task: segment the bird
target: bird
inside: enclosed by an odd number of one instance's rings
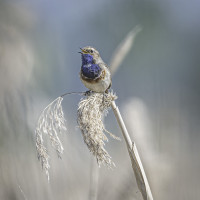
[[[78,53],[81,53],[82,63],[80,73],[80,79],[85,86],[86,87],[91,91],[99,93],[103,93],[105,92],[107,93],[109,88],[110,88],[112,83],[111,78],[111,74],[109,69],[107,65],[102,59],[99,53],[95,48],[90,46],[87,46],[83,48],[79,48],[81,49],[81,52]]]

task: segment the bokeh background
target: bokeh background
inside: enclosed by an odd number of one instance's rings
[[[170,200],[200,199],[200,159],[199,155],[200,151],[200,64],[200,2],[196,0],[160,0],[103,0],[99,1],[87,0],[83,1],[79,0],[70,1],[64,0],[53,1],[49,0],[5,0],[0,2],[0,152],[0,200],[15,200],[19,199],[38,200],[49,199],[85,200],[89,198],[91,184],[90,180],[92,159],[76,123],[76,111],[80,96],[76,95],[66,96],[63,102],[63,107],[67,123],[68,131],[61,136],[65,150],[62,159],[58,159],[55,152],[48,146],[51,157],[50,180],[49,184],[37,158],[34,130],[41,111],[56,97],[66,92],[86,90],[79,79],[79,73],[81,62],[78,52],[80,47],[91,45],[99,50],[105,62],[108,64],[114,50],[132,28],[139,24],[143,27],[142,32],[138,35],[133,47],[113,78],[113,89],[119,97],[117,101],[128,129],[139,150],[155,199]],[[132,199],[142,199],[134,177],[124,141],[119,142],[110,139],[106,147],[116,165],[115,170],[109,170],[102,166],[99,171],[97,199],[111,200]],[[105,124],[108,130],[121,137],[121,133],[111,110],[105,120]]]

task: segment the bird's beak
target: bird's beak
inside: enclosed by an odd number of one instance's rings
[[[77,52],[82,54],[86,53],[85,54],[88,52],[84,51],[84,49],[80,48],[81,50],[81,52]]]
[[[83,49],[81,48],[80,47],[81,51],[82,52],[77,52],[80,53],[82,54]]]

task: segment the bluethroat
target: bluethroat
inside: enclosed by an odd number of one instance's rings
[[[90,46],[88,46],[81,49],[82,64],[80,74],[80,78],[84,85],[90,90],[95,92],[102,93],[107,92],[108,90],[111,86],[111,75],[108,67],[104,62],[100,56],[99,52],[94,48]]]

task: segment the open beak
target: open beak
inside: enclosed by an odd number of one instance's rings
[[[80,53],[82,54],[83,49],[81,48],[80,47],[81,51],[82,52],[77,52]]]
[[[80,48],[81,50],[81,52],[77,52],[82,54],[86,53],[85,54],[88,52],[84,51],[84,49]]]

